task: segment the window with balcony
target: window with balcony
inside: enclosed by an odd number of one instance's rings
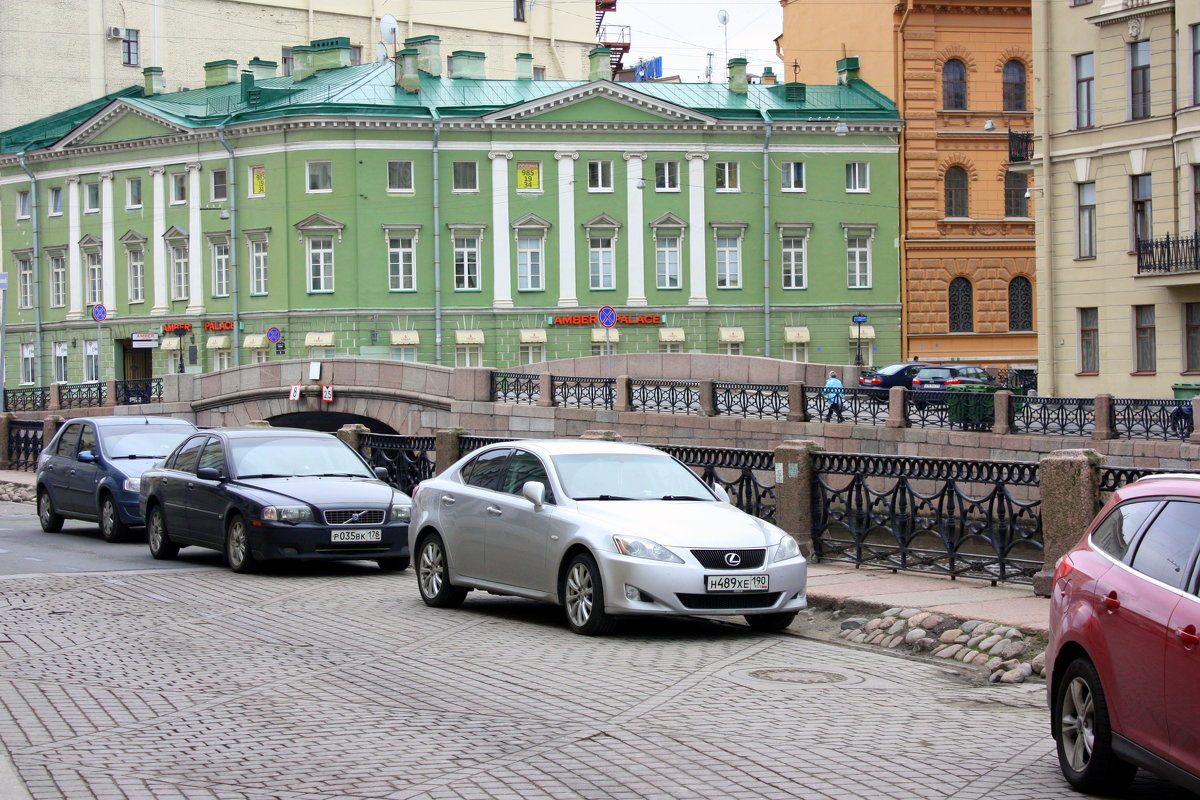
[[[967,106],[967,90],[966,67],[960,59],[949,59],[944,64],[942,70],[943,109],[950,110],[965,110]]]
[[[944,176],[945,217],[969,217],[968,191],[968,176],[965,168],[954,166],[947,169]]]
[[[1003,106],[1005,111],[1023,111],[1027,110],[1026,66],[1021,62],[1016,60],[1010,60],[1004,66],[1002,72],[1003,94]]]
[[[969,280],[964,277],[956,277],[951,281],[948,291],[949,332],[973,332],[973,288]]]
[[[1075,78],[1075,104],[1076,128],[1089,128],[1095,125],[1095,116],[1094,53],[1085,53],[1074,56]]]
[[[1130,118],[1134,120],[1148,118],[1151,113],[1150,54],[1150,44],[1147,39],[1129,44],[1129,57],[1130,71],[1129,76],[1130,98]]]

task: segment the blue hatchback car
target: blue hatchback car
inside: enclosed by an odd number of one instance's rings
[[[131,527],[144,525],[139,508],[139,478],[144,471],[170,454],[185,437],[197,429],[191,422],[167,417],[122,417],[71,418],[64,424],[39,455],[36,473],[37,512],[42,530],[49,532],[60,531],[66,518],[98,522],[104,540],[114,542],[128,538]]]

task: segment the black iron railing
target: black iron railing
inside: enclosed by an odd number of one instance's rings
[[[1005,462],[895,456],[818,453],[814,455],[813,516],[814,550],[818,560],[844,561],[892,568],[1028,583],[1043,564],[1038,464],[1034,462]]]
[[[116,401],[118,405],[142,404],[162,401],[162,378],[148,378],[146,379],[130,379],[116,382]]]
[[[789,411],[788,386],[784,385],[716,382],[714,387],[716,414],[744,417],[779,419],[787,419]]]
[[[732,503],[745,512],[768,521],[774,521],[776,505],[774,478],[774,453],[770,451],[744,450],[729,448],[648,444],[671,455],[686,465],[699,471],[700,477],[709,485],[720,484],[729,494]]]
[[[540,398],[540,376],[534,374],[499,372],[493,372],[493,399],[497,402],[502,402],[526,404],[536,404]]]
[[[458,440],[459,444],[459,457],[478,449],[497,442],[514,441],[514,437],[496,437],[474,436],[460,436]]]
[[[888,417],[888,394],[877,390],[849,388],[838,390],[827,390],[819,386],[806,386],[803,391],[805,409],[809,419],[813,421],[833,421],[875,425],[885,425]],[[786,399],[786,385],[782,389]]]
[[[31,471],[35,469],[38,457],[43,447],[43,424],[41,420],[18,420],[14,419],[9,421],[9,433],[7,445],[10,469]]]
[[[49,400],[49,387],[26,387],[25,388],[9,389],[4,390],[4,411],[34,411],[43,410],[47,407]]]
[[[1091,436],[1095,429],[1095,402],[1093,398],[1068,398],[1031,396],[1014,396],[1010,402],[1010,424],[1014,432],[1058,436]]]
[[[610,378],[580,377],[567,377],[553,376],[552,382],[555,405],[564,407],[613,409],[615,380]]]
[[[1034,132],[1010,131],[1008,133],[1008,163],[1020,163],[1029,162],[1032,158],[1034,150]]]
[[[380,434],[363,434],[360,439],[360,452],[373,467],[385,467],[388,472],[388,482],[405,493],[411,494],[414,487],[421,481],[433,476],[436,462],[436,445],[434,436],[411,436]]]
[[[996,371],[995,380],[1010,389],[1025,394],[1037,392],[1037,385],[1038,375],[1036,371],[1025,369],[1001,368]]]
[[[106,395],[106,384],[97,382],[90,382],[78,384],[64,384],[61,388],[61,407],[65,409],[98,407],[103,405]]]
[[[1146,399],[1127,399],[1117,398],[1113,400],[1114,428],[1117,438],[1132,439],[1186,439],[1191,433],[1193,427],[1190,400]]]
[[[1103,492],[1109,492],[1114,491],[1130,483],[1148,476],[1158,474],[1187,474],[1200,476],[1200,470],[1146,468],[1122,466],[1100,466],[1099,471],[1100,476],[1099,489]]]
[[[1200,230],[1190,235],[1173,237],[1168,234],[1159,238],[1137,240],[1136,245],[1138,274],[1191,272],[1200,270]]]
[[[631,407],[637,411],[677,414],[698,414],[701,409],[699,390],[699,381],[692,380],[646,379],[630,379]]]

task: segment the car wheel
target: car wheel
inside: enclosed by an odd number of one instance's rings
[[[113,497],[109,494],[105,494],[101,501],[99,513],[99,521],[101,534],[105,541],[112,543],[125,541],[130,537],[131,528],[120,519],[119,510]]]
[[[589,554],[579,553],[571,561],[563,577],[560,591],[569,626],[574,632],[584,635],[601,635],[609,633],[615,628],[616,619],[604,611],[604,591],[598,566]]]
[[[418,546],[417,578],[420,595],[425,604],[431,607],[452,608],[461,605],[467,594],[467,589],[451,585],[448,578],[448,563],[443,542],[437,534],[428,534],[423,538]]]
[[[225,554],[228,565],[234,572],[243,574],[255,572],[259,567],[259,563],[253,555],[249,541],[248,529],[244,519],[241,515],[234,515],[230,521],[227,528],[225,546]]]
[[[1061,770],[1065,778],[1074,788],[1087,793],[1101,792],[1110,793],[1127,785],[1133,778],[1137,767],[1117,757],[1112,748],[1113,733],[1109,719],[1105,695],[1094,665],[1084,657],[1072,662],[1065,670],[1055,698],[1052,725]]]
[[[776,632],[786,629],[797,617],[798,612],[780,612],[763,614],[746,615],[745,620],[751,629],[762,632]]]
[[[393,557],[376,559],[376,563],[382,571],[389,572],[395,572],[407,570],[410,565],[410,556],[401,556],[399,557]]]
[[[177,557],[180,547],[169,538],[161,506],[155,505],[149,511],[147,521],[147,540],[152,557],[158,560],[170,560]]]
[[[52,501],[47,491],[44,490],[38,493],[37,500],[37,510],[40,525],[43,531],[52,533],[61,531],[64,522],[63,518],[55,512]]]

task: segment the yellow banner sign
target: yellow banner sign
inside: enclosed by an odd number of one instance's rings
[[[516,162],[516,188],[519,190],[541,190],[540,177],[540,162]]]

